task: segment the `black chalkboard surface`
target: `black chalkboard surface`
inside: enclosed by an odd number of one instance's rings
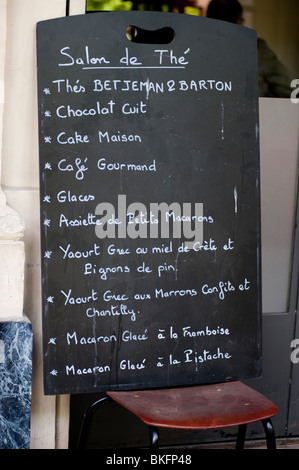
[[[164,387],[204,383],[259,376],[261,372],[260,222],[257,65],[255,32],[244,27],[207,19],[168,13],[115,12],[61,18],[37,23],[40,161],[41,239],[45,394],[79,393],[126,389]]]

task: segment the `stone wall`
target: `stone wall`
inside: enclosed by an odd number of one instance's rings
[[[69,2],[69,14],[81,14],[85,12],[85,0],[0,0],[0,259],[0,342],[0,444],[0,448],[28,448],[28,437],[30,418],[30,400],[31,406],[30,449],[68,448],[68,422],[69,404],[68,397],[45,397],[43,391],[41,322],[39,224],[39,181],[36,70],[36,23],[43,20],[65,16]],[[33,331],[32,384],[27,383],[28,387],[19,387],[19,380],[23,381],[25,368],[29,379],[29,344],[31,331]],[[17,416],[25,412],[26,407],[26,411],[22,423],[27,425],[27,438],[24,437],[24,430]],[[18,343],[26,328],[28,342]],[[14,357],[14,368],[10,357]],[[21,395],[15,394],[18,388]],[[11,348],[14,343],[15,349]]]

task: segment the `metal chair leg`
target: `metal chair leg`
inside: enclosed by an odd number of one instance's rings
[[[276,449],[276,439],[273,425],[270,418],[264,420],[262,420],[262,423],[265,431],[267,446],[267,448],[268,450],[272,450]]]
[[[158,449],[159,445],[159,429],[156,427],[152,426],[148,426],[149,430],[150,438],[150,449]]]
[[[247,428],[247,424],[241,424],[240,426],[239,424],[238,431],[236,445],[236,450],[242,450],[244,447],[246,432]]]
[[[83,422],[81,428],[79,437],[77,447],[78,450],[86,448],[85,447],[90,428],[92,418],[94,414],[94,413],[100,405],[108,402],[112,401],[110,397],[106,395],[102,397],[91,404],[87,409],[84,415]]]

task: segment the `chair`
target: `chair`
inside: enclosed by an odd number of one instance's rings
[[[133,413],[138,417],[148,426],[150,435],[150,449],[157,449],[159,445],[159,428],[170,428],[194,430],[207,429],[213,429],[234,426],[238,426],[236,449],[243,449],[246,435],[247,424],[258,421],[262,422],[266,436],[267,448],[271,450],[276,448],[275,434],[271,419],[278,411],[277,406],[263,395],[239,381],[214,384],[167,389],[130,391],[108,391],[106,395],[95,402],[89,407],[85,415],[77,448],[84,448],[93,414],[101,404],[110,401],[114,401]]]

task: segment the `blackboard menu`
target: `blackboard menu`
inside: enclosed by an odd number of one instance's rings
[[[178,14],[146,12],[111,12],[54,19],[37,23],[39,123],[44,375],[45,394],[78,393],[197,384],[260,376],[261,371],[261,347],[259,149],[256,34],[250,29],[218,21]]]

